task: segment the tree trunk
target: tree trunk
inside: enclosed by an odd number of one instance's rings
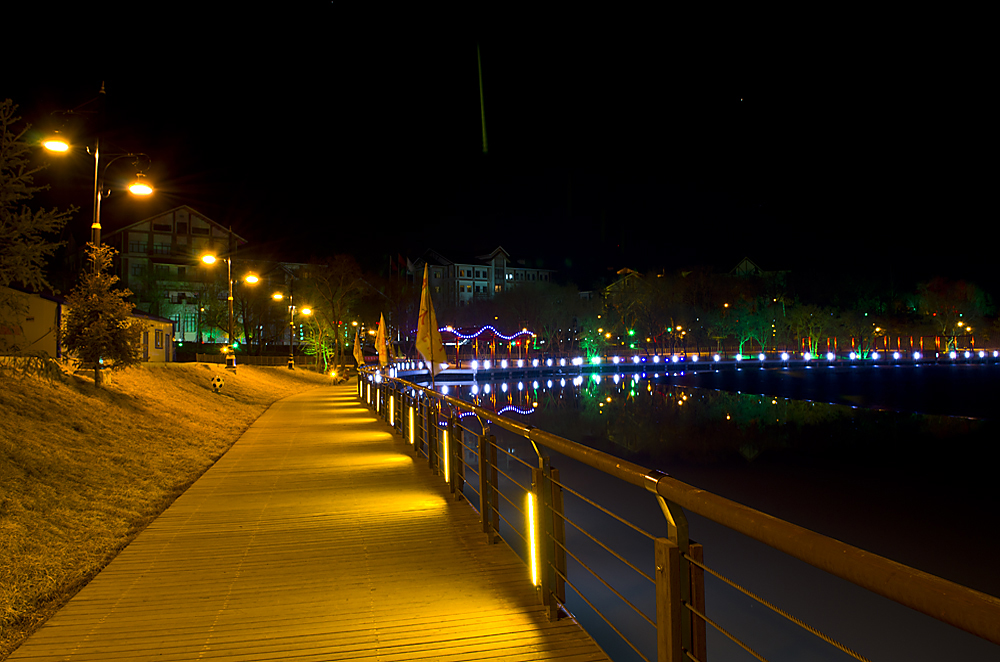
[[[102,376],[100,363],[95,363],[94,383],[95,388],[102,388]]]

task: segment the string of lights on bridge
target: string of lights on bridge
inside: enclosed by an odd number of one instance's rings
[[[526,328],[509,336],[502,333],[490,324],[482,327],[476,332],[472,334],[464,334],[457,329],[451,326],[440,327],[439,332],[449,332],[453,334],[458,338],[465,340],[475,339],[485,332],[490,331],[497,337],[506,341],[510,341],[523,336],[537,337],[535,333],[527,330]]]

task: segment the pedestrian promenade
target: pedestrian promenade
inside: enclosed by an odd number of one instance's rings
[[[588,635],[568,618],[551,624],[534,596],[524,564],[504,544],[488,545],[475,512],[466,503],[454,501],[443,482],[357,400],[354,384],[321,388],[278,401],[249,428],[232,449],[145,530],[110,565],[20,647],[8,660],[248,660],[488,661],[556,660],[570,662],[608,659]]]

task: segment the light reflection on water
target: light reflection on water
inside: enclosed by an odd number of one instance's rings
[[[665,383],[636,374],[594,375],[554,379],[487,382],[449,385],[451,394],[547,431],[629,459],[659,462],[676,459],[701,462],[735,460],[753,461],[766,456],[810,455],[843,459],[852,453],[863,452],[868,459],[912,452],[927,441],[979,436],[990,424],[970,418],[899,413],[756,394],[710,390]]]

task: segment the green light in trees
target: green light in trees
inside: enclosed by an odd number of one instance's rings
[[[630,336],[634,336],[636,332],[634,329],[629,329],[628,331],[628,335]]]

